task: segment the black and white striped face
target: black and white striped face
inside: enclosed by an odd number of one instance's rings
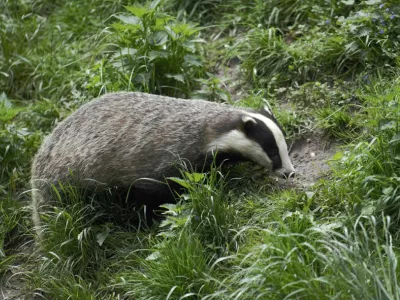
[[[253,161],[275,172],[278,176],[288,178],[294,176],[295,170],[289,157],[288,150],[283,131],[267,107],[259,113],[254,113],[243,111],[242,120],[242,124],[239,128],[222,135],[210,144],[209,148],[225,151],[232,151],[240,154],[244,157]]]

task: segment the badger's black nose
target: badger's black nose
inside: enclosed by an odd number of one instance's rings
[[[293,178],[295,178],[295,172],[284,172],[283,174],[286,179]]]

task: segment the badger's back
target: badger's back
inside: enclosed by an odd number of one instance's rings
[[[179,157],[183,159],[187,159],[192,163],[200,163],[204,158],[207,143],[215,133],[210,128],[219,128],[240,110],[228,106],[199,100],[185,100],[139,93],[116,93],[106,95],[93,102],[86,104],[57,126],[50,136],[46,140],[36,156],[32,171],[33,180],[42,179],[52,182],[61,181],[72,171],[74,175],[80,178],[88,178],[110,185],[131,185],[136,180],[143,177],[155,179],[161,179],[165,176],[173,176],[178,169],[170,164]]]

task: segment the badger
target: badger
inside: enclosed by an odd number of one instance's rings
[[[33,206],[33,219],[36,229],[40,230],[40,216],[45,206],[51,203],[53,186],[58,183],[67,182],[72,174],[82,187],[90,189],[109,187],[132,188],[137,197],[144,197],[148,204],[160,205],[165,199],[165,195],[172,193],[167,185],[158,183],[169,177],[179,176],[179,170],[174,163],[179,159],[183,159],[195,167],[209,167],[212,161],[210,157],[216,155],[220,160],[249,161],[256,163],[283,177],[288,177],[295,172],[289,154],[283,131],[270,110],[266,107],[257,112],[252,110],[201,100],[186,100],[135,92],[120,92],[107,94],[82,106],[59,124],[45,140],[34,159],[32,166],[31,179]]]

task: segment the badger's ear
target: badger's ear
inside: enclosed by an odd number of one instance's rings
[[[265,104],[260,110],[260,113],[264,115],[274,116],[271,109],[269,105]]]
[[[249,129],[256,125],[257,123],[255,119],[250,116],[246,115],[243,115],[241,118],[240,126],[239,126],[242,131],[245,132]]]

